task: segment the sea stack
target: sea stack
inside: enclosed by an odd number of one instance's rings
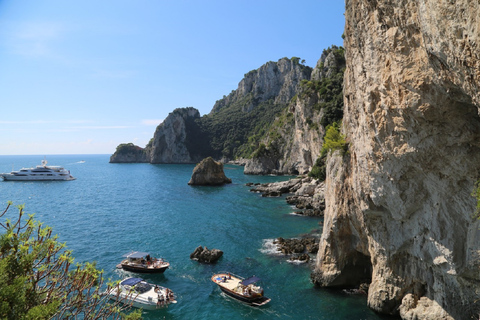
[[[204,159],[194,168],[191,179],[188,183],[190,185],[210,185],[217,186],[232,182],[231,179],[227,178],[224,173],[223,168],[223,163],[214,161],[212,157],[209,157]]]

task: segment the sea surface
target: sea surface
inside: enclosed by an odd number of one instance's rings
[[[37,219],[52,227],[61,242],[66,242],[77,262],[96,261],[98,269],[103,269],[106,277],[116,280],[132,276],[140,276],[150,282],[170,288],[177,296],[178,303],[165,309],[143,312],[143,319],[385,319],[366,307],[366,296],[348,294],[340,290],[315,288],[309,278],[313,264],[290,264],[285,257],[277,254],[271,245],[273,239],[280,237],[289,238],[312,233],[321,234],[321,219],[293,215],[294,209],[285,202],[285,198],[263,198],[258,194],[250,192],[246,182],[270,182],[289,179],[285,177],[243,175],[243,167],[230,165],[224,167],[225,173],[234,183],[220,187],[188,186],[194,165],[109,164],[109,155],[46,155],[49,165],[63,165],[77,180],[60,182],[20,182],[0,181],[0,210],[4,210],[9,199],[17,205],[24,204],[26,213],[35,213]],[[225,296],[209,278],[218,271],[226,271],[246,277],[254,275],[262,279],[265,295],[273,300],[262,308],[248,306]],[[124,254],[132,250],[147,251],[170,262],[171,266],[164,274],[142,275],[115,269]],[[40,164],[44,156],[0,156],[0,173]],[[222,250],[225,254],[216,264],[210,265],[190,260],[189,255],[200,245]]]

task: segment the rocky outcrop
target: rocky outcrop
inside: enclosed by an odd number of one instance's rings
[[[301,178],[296,178],[285,181],[261,184],[256,184],[248,183],[247,186],[253,187],[249,190],[252,192],[262,193],[262,197],[278,197],[284,194],[291,194],[285,198],[287,203],[296,207],[299,210],[294,213],[307,216],[323,216],[325,205],[325,199],[324,197],[325,187],[324,183],[310,177],[303,177]]]
[[[109,163],[137,163],[148,162],[148,155],[145,149],[142,148],[131,143],[123,144],[118,146],[114,154],[110,158]]]
[[[352,286],[369,277],[368,305],[377,312],[400,315],[403,319],[478,319],[480,282],[480,224],[471,216],[475,212],[476,200],[471,194],[480,172],[480,61],[479,57],[480,29],[480,7],[476,1],[401,0],[395,1],[347,0],[346,5],[345,45],[347,65],[344,82],[345,104],[343,130],[349,144],[349,151],[343,156],[338,153],[329,156],[327,166],[325,222],[315,269],[311,279],[320,286]]]
[[[207,263],[214,263],[218,261],[222,256],[223,255],[223,251],[216,249],[209,250],[207,247],[198,246],[190,255],[190,259],[200,261],[198,262]]]
[[[223,164],[219,162],[214,161],[212,157],[208,157],[200,162],[193,170],[192,176],[188,184],[191,185],[211,185],[215,186],[220,185],[227,184],[232,182],[232,180],[226,177],[223,170]]]
[[[195,125],[194,120],[200,117],[199,111],[194,108],[190,107],[188,108],[179,108],[170,113],[167,117],[157,128],[154,134],[151,152],[150,155],[150,163],[193,163],[197,162],[201,159],[201,155],[190,153],[188,141],[189,141],[188,130],[191,130]]]

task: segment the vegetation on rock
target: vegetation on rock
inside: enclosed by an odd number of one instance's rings
[[[326,165],[325,161],[329,152],[339,150],[341,150],[342,155],[347,151],[348,145],[343,134],[340,133],[340,125],[335,122],[327,127],[322,148],[321,154],[317,160],[309,173],[309,176],[321,180],[325,180],[326,176]]]

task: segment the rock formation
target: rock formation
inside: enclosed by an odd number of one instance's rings
[[[292,194],[286,197],[287,204],[294,205],[296,208],[302,210],[295,213],[307,216],[323,216],[325,205],[325,199],[324,197],[325,187],[324,183],[310,177],[304,177],[302,178],[296,178],[285,181],[252,185],[254,184],[248,183],[247,186],[253,187],[249,190],[252,192],[262,193],[262,197],[278,197],[284,194]]]
[[[109,163],[137,163],[148,162],[148,155],[145,149],[142,148],[131,143],[123,144],[118,146],[114,154],[110,158]]]
[[[368,305],[377,312],[399,315],[404,319],[474,319],[480,314],[480,224],[472,215],[475,211],[476,200],[471,194],[480,172],[480,51],[480,4],[476,1],[401,0],[397,1],[346,0],[345,46],[347,65],[344,83],[345,104],[343,130],[349,144],[349,151],[343,157],[338,153],[329,156],[327,166],[325,222],[315,270],[311,275],[314,282],[322,286],[348,286],[357,284],[367,277],[371,281],[368,293]]]
[[[231,183],[231,179],[227,178],[224,173],[223,168],[223,164],[219,162],[214,161],[212,157],[208,157],[200,162],[193,170],[192,176],[188,184],[191,185],[221,185]]]
[[[214,263],[222,257],[223,253],[223,251],[216,249],[209,250],[207,247],[198,246],[190,255],[190,259],[200,261],[198,262],[207,263]]]
[[[321,124],[326,111],[320,106],[325,99],[324,94],[314,88],[325,78],[340,73],[344,67],[343,52],[339,54],[339,48],[334,46],[328,50],[325,50],[313,71],[311,79],[298,87],[296,98],[292,99],[284,114],[278,117],[263,142],[266,147],[264,152],[247,161],[244,170],[245,174],[304,174],[310,171],[313,165],[320,154],[324,129]]]
[[[211,114],[218,113],[221,109],[241,101],[249,102],[242,104],[242,112],[249,112],[259,104],[272,99],[274,104],[279,104],[286,105],[297,94],[299,84],[301,80],[310,78],[311,68],[299,64],[298,58],[283,58],[275,62],[268,62],[258,69],[248,72],[240,82],[238,88],[222,99],[217,101],[212,109]]]
[[[199,111],[196,109],[191,107],[189,108],[183,108],[175,109],[157,128],[154,135],[150,156],[150,163],[194,163],[201,159],[201,155],[192,154],[188,147],[188,129],[194,126],[194,120],[200,117]]]

